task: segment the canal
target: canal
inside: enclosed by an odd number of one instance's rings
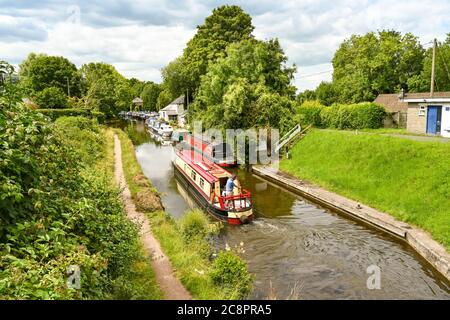
[[[250,271],[255,275],[254,289],[250,298],[257,299],[266,299],[270,294],[278,299],[450,299],[450,284],[422,258],[406,244],[385,233],[348,219],[243,170],[237,170],[241,184],[252,192],[256,220],[251,224],[238,227],[226,225],[215,245],[222,247],[229,246],[243,248],[241,255],[248,263]],[[173,153],[171,146],[163,145],[150,137],[141,122],[128,122],[126,130],[136,146],[136,155],[144,173],[162,194],[162,201],[167,211],[176,218],[180,217],[193,203],[174,178],[172,165]],[[374,265],[381,269],[381,288],[369,290],[367,286],[367,279],[372,275],[367,273],[367,268]]]

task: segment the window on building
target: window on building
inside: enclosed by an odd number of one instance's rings
[[[191,173],[191,177],[195,182],[196,180],[196,174],[193,170]]]
[[[426,107],[424,106],[419,106],[419,114],[417,115],[421,116],[425,116],[426,112]]]
[[[204,179],[200,178],[200,186],[203,190],[204,186]]]

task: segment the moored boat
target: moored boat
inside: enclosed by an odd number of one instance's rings
[[[250,192],[244,189],[238,190],[236,188],[232,195],[226,196],[221,193],[228,179],[232,174],[214,163],[209,161],[197,160],[194,152],[187,150],[181,150],[176,153],[174,164],[175,170],[175,174],[184,187],[201,207],[217,219],[230,224],[238,225],[247,223],[253,220],[253,214],[251,196]]]
[[[194,151],[202,154],[203,158],[213,162],[222,167],[232,167],[238,165],[230,146],[228,143],[224,142],[211,141],[200,135],[186,134],[184,138],[183,143],[185,149],[191,149]]]

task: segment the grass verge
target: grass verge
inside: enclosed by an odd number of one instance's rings
[[[366,134],[356,134],[344,131],[313,130],[291,150],[291,159],[283,159],[280,165],[281,169],[297,177],[308,180],[328,189],[388,213],[401,220],[418,226],[431,233],[432,237],[450,250],[450,168],[449,164],[450,154],[450,145],[437,142],[418,142],[389,136]]]

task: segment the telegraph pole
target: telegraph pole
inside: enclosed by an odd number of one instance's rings
[[[435,71],[436,57],[437,41],[438,40],[434,39],[433,44],[433,49],[432,62],[431,81],[430,93],[430,97],[433,97],[434,93],[435,77]]]
[[[68,97],[70,97],[70,91],[69,78],[67,77],[66,76],[67,84]]]

